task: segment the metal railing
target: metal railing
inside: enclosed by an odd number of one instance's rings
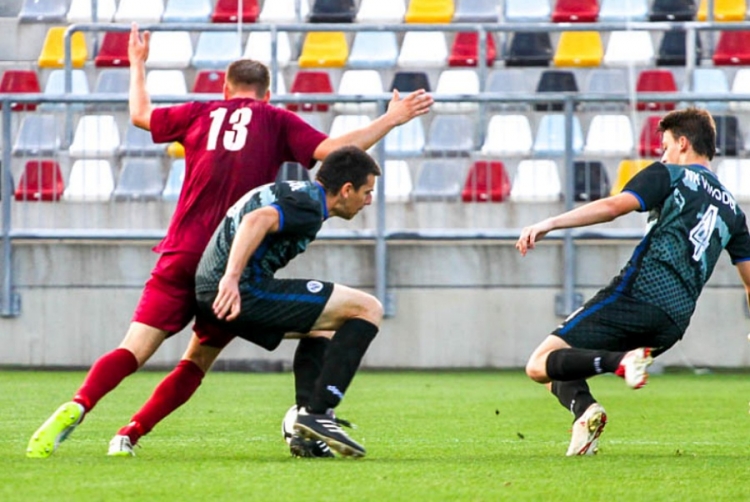
[[[163,237],[165,231],[44,229],[13,229],[11,225],[11,212],[12,186],[9,180],[12,150],[11,123],[11,103],[21,104],[50,102],[71,104],[80,103],[127,103],[127,96],[51,96],[40,94],[0,94],[2,109],[2,173],[4,177],[1,202],[2,216],[3,281],[0,296],[0,316],[11,317],[20,315],[19,297],[14,288],[12,264],[12,241],[23,240],[151,241]],[[369,240],[375,242],[375,273],[376,295],[388,308],[387,281],[388,242],[411,240],[482,240],[505,241],[517,239],[521,229],[486,229],[464,230],[455,229],[421,230],[386,229],[385,178],[388,174],[384,172],[377,182],[377,209],[375,230],[329,230],[321,232],[319,240]],[[554,93],[526,96],[487,93],[479,95],[466,96],[458,95],[437,97],[437,102],[520,103],[562,103],[566,121],[564,203],[566,211],[574,206],[574,194],[573,163],[575,155],[572,145],[572,122],[575,105],[579,103],[632,103],[632,96],[582,95],[575,93]],[[637,239],[643,236],[643,228],[612,230],[581,229],[550,233],[549,240],[563,240],[564,269],[561,314],[569,313],[575,307],[575,241],[579,239]],[[387,94],[372,96],[307,95],[273,97],[273,103],[350,103],[377,102],[380,112],[384,111],[391,96]],[[638,101],[658,103],[672,102],[737,101],[750,101],[750,95],[731,95],[683,93],[638,93]],[[170,103],[189,100],[210,100],[213,96],[202,94],[191,94],[186,96],[161,96],[152,98],[155,103]],[[382,166],[385,160],[384,142],[380,141],[376,151],[376,157]]]
[[[686,34],[686,67],[688,90],[696,62],[693,48],[699,31],[730,31],[747,29],[747,23],[715,23],[710,22],[623,22],[601,23],[531,23],[495,24],[479,23],[382,25],[378,24],[237,24],[179,23],[143,25],[143,31],[271,31],[271,71],[275,87],[279,70],[277,59],[277,32],[360,31],[386,31],[399,32],[416,31],[477,32],[479,37],[477,65],[482,92],[486,80],[486,42],[488,33],[531,32],[594,31],[604,32],[622,30],[655,31],[685,30]],[[72,96],[72,34],[78,32],[130,31],[130,25],[103,23],[72,24],[64,34],[65,94],[59,96],[37,95],[1,95],[3,132],[2,185],[2,216],[3,282],[0,294],[0,316],[11,317],[19,314],[19,300],[14,288],[12,270],[12,240],[23,239],[151,240],[164,235],[159,232],[116,231],[12,230],[11,225],[11,185],[9,176],[11,155],[11,103],[124,103],[128,96],[103,96],[91,95],[84,98]],[[403,239],[480,239],[511,240],[518,237],[518,231],[417,231],[385,230],[384,174],[378,181],[378,203],[377,226],[375,232],[351,231],[323,232],[320,239],[374,239],[376,243],[376,295],[386,304],[387,241]],[[565,209],[573,208],[573,182],[572,117],[575,104],[586,102],[632,102],[633,96],[614,97],[610,95],[549,94],[521,97],[490,93],[483,93],[477,96],[439,96],[438,102],[490,102],[563,103],[566,120],[565,165],[566,176]],[[553,233],[550,238],[564,240],[565,271],[564,276],[564,311],[571,311],[574,300],[575,254],[574,239],[595,236],[599,238],[634,238],[643,232],[639,230],[630,232],[598,232],[569,230],[560,234]],[[382,112],[391,96],[326,96],[306,95],[274,97],[273,103],[351,103],[376,102]],[[750,95],[716,95],[684,93],[650,93],[638,95],[638,101],[659,102],[688,101],[750,101]],[[155,103],[169,103],[190,100],[210,100],[213,96],[189,94],[181,96],[161,96],[152,98]],[[66,145],[72,133],[72,113],[66,113]],[[382,165],[385,158],[382,142],[376,153]],[[713,16],[713,1],[709,0],[709,21]]]

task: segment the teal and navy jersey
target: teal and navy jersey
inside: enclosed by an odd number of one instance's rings
[[[654,163],[633,177],[622,190],[636,196],[640,202],[640,211],[650,211],[651,228],[636,249],[625,267],[609,286],[616,292],[638,299],[663,309],[680,328],[686,329],[700,293],[715,267],[722,249],[726,248],[733,263],[750,260],[750,241],[745,216],[732,195],[719,181],[713,172],[700,165],[679,166]]]
[[[261,186],[247,193],[228,210],[226,216],[214,233],[202,256],[196,276],[196,293],[216,291],[220,280],[225,272],[232,243],[243,217],[254,210],[269,206],[274,207],[279,212],[279,228],[276,232],[268,234],[251,257],[241,277],[241,282],[255,279],[272,277],[277,270],[283,267],[296,256],[304,251],[320,229],[324,220],[328,217],[323,186],[315,182],[287,181]]]

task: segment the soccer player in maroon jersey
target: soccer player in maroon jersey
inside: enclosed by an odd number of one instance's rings
[[[31,437],[27,450],[28,457],[48,457],[105,395],[146,362],[166,338],[182,330],[196,314],[194,275],[202,253],[214,230],[230,206],[251,189],[274,181],[282,161],[295,161],[309,167],[340,147],[351,145],[367,150],[395,127],[429,111],[433,99],[423,90],[416,91],[401,99],[396,90],[385,114],[365,127],[334,138],[328,137],[307,124],[292,112],[269,105],[269,72],[263,64],[249,60],[239,60],[228,66],[223,101],[192,102],[176,106],[153,108],[145,83],[145,63],[148,57],[150,33],[140,34],[134,22],[129,38],[130,82],[129,103],[131,120],[134,125],[150,131],[155,142],[180,141],[185,148],[186,166],[185,181],[166,235],[155,249],[160,256],[146,284],[126,335],[118,348],[100,357],[94,364],[72,400],[62,405]],[[181,366],[182,381],[190,381],[197,387],[205,372],[194,364]],[[320,357],[321,347],[301,347],[302,357]]]

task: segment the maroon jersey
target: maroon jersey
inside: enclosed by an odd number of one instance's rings
[[[153,109],[150,125],[153,139],[156,143],[178,141],[185,147],[186,167],[184,184],[165,238],[155,249],[159,252],[180,251],[201,253],[228,209],[245,193],[261,185],[274,182],[280,165],[286,161],[296,161],[309,168],[314,164],[313,153],[326,136],[289,111],[250,98],[237,98],[224,101],[194,102],[176,106]]]

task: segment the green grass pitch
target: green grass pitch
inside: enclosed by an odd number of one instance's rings
[[[136,373],[105,399],[50,459],[28,459],[23,455],[30,434],[58,405],[70,397],[84,377],[81,372],[0,372],[0,397],[2,433],[0,437],[0,501],[159,501],[163,500],[356,501],[496,501],[685,501],[750,500],[750,428],[748,375],[718,375],[668,374],[653,377],[644,390],[632,391],[618,378],[607,376],[591,380],[592,390],[608,411],[609,422],[596,457],[565,458],[571,418],[547,391],[518,372],[363,372],[356,379],[338,413],[359,425],[351,435],[366,446],[369,455],[363,460],[336,459],[314,460],[291,458],[279,432],[280,420],[293,399],[291,374],[210,373],[194,398],[143,439],[136,458],[106,458],[108,440],[130,417],[150,393],[164,373]]]

